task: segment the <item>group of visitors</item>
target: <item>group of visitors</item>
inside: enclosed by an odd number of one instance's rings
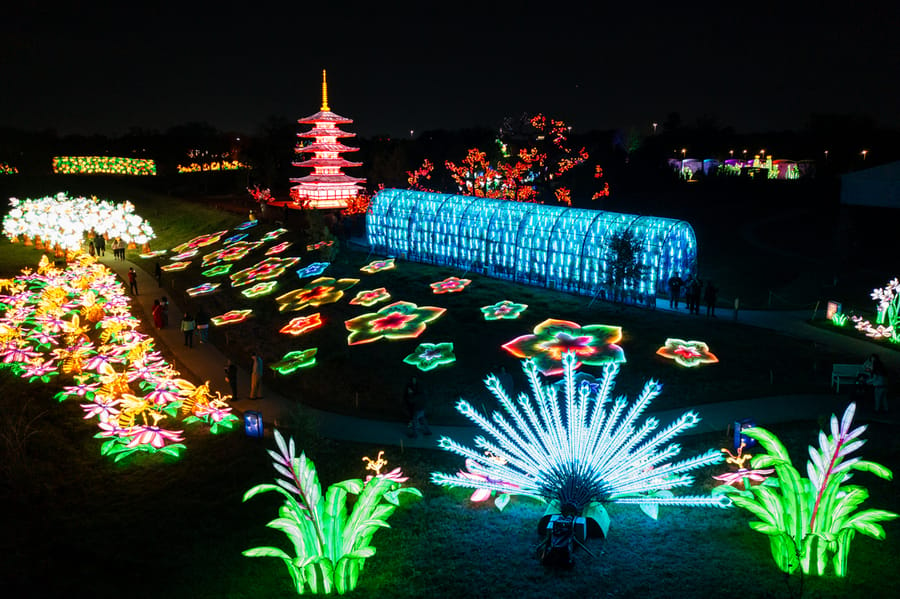
[[[106,241],[102,235],[97,234],[87,240],[87,250],[90,256],[95,256],[101,257],[105,255]]]
[[[256,351],[251,351],[251,384],[249,398],[251,400],[259,400],[263,398],[261,394],[261,385],[263,376],[264,362],[260,354]],[[232,401],[238,401],[238,369],[236,364],[230,359],[226,359],[224,370],[226,382],[230,385]]]
[[[677,310],[679,306],[679,300],[683,291],[686,306],[691,314],[700,315],[701,298],[706,303],[706,317],[715,317],[715,309],[718,296],[718,289],[711,280],[707,280],[705,285],[696,273],[691,273],[685,282],[676,272],[668,281],[669,297],[669,307]]]
[[[111,245],[111,249],[113,253],[113,257],[118,260],[125,260],[126,244],[119,238],[115,238]],[[104,243],[104,251],[105,249],[105,241]]]

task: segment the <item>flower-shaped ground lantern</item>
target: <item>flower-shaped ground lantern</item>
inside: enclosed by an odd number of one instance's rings
[[[694,367],[704,364],[716,363],[719,361],[717,357],[709,351],[709,347],[705,342],[699,341],[686,341],[674,338],[670,338],[666,340],[665,345],[657,350],[657,354],[666,358],[675,360],[680,365],[686,367]]]
[[[528,306],[524,304],[515,303],[508,300],[503,300],[492,305],[484,306],[480,308],[485,320],[513,319],[517,319]]]
[[[268,249],[265,253],[266,256],[269,256],[281,253],[293,244],[290,242],[283,242],[278,244],[277,244]]]
[[[222,275],[228,273],[234,265],[232,264],[221,264],[201,272],[202,275],[208,277],[213,277]]]
[[[472,282],[468,279],[461,279],[452,275],[442,281],[431,283],[430,285],[434,294],[455,293],[460,292]]]
[[[366,307],[370,307],[377,303],[387,301],[391,297],[385,288],[377,288],[379,289],[361,291],[348,303],[355,305],[361,305]]]
[[[265,281],[279,277],[289,268],[299,262],[299,258],[295,257],[286,258],[274,257],[269,257],[253,266],[231,274],[230,276],[233,287],[238,287],[257,282]]]
[[[244,258],[251,251],[262,245],[262,242],[252,242],[238,241],[205,255],[202,261],[202,267],[212,266],[221,262],[235,262]]]
[[[187,242],[186,242],[171,249],[172,253],[177,254],[190,250],[210,245],[219,241],[227,231],[220,231],[215,233],[207,234],[196,237]]]
[[[389,258],[382,260],[376,260],[359,269],[368,274],[374,274],[374,273],[395,268],[395,258]]]
[[[520,336],[501,346],[517,358],[532,358],[540,372],[546,376],[561,374],[563,370],[562,357],[566,352],[573,351],[575,356],[575,369],[584,364],[592,366],[602,366],[626,361],[623,349],[616,344],[622,339],[621,327],[605,325],[590,325],[582,326],[574,322],[554,319],[548,319],[534,327],[533,334]]]
[[[302,368],[309,368],[316,364],[316,358],[317,348],[311,348],[306,350],[298,350],[289,352],[283,356],[281,360],[270,365],[271,368],[280,374],[284,375],[288,375]]]
[[[315,262],[297,271],[298,278],[303,278],[321,275],[331,263],[325,262]]]
[[[257,283],[248,288],[241,291],[242,295],[251,299],[272,293],[277,285],[277,281],[265,281],[263,282]]]
[[[426,329],[426,324],[440,317],[446,310],[445,308],[425,306],[420,307],[413,303],[399,301],[384,307],[377,312],[365,314],[350,320],[345,321],[345,326],[350,333],[348,337],[348,345],[364,344],[384,338],[390,340],[418,337]]]
[[[313,251],[332,246],[334,243],[334,241],[321,241],[314,244],[308,244],[306,248],[308,252],[309,251]]]
[[[244,310],[233,310],[221,315],[210,318],[212,323],[217,326],[221,326],[229,324],[233,324],[242,322],[248,318],[252,312],[251,308]]]
[[[284,228],[278,228],[267,233],[259,240],[265,243],[266,242],[271,241],[279,237],[289,231]]]
[[[308,306],[319,306],[335,302],[343,297],[343,291],[359,283],[359,279],[341,279],[337,280],[333,278],[321,277],[312,281],[305,286],[287,293],[276,298],[280,312],[295,311],[301,310]]]
[[[206,295],[215,292],[220,285],[219,283],[202,283],[204,284],[191,288],[184,290],[190,297],[194,297],[202,295]]]
[[[404,358],[404,362],[408,364],[413,365],[423,371],[429,371],[440,366],[452,363],[456,361],[452,342],[446,342],[442,343],[423,343],[418,346],[413,353]]]
[[[286,325],[280,329],[280,333],[297,336],[314,329],[323,326],[320,313],[311,314],[313,315],[297,317],[293,319]]]
[[[182,271],[186,269],[191,265],[191,261],[179,261],[161,267],[161,270],[167,272]]]

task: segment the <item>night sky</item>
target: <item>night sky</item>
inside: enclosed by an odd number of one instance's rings
[[[576,130],[650,128],[653,121],[662,124],[670,112],[679,112],[685,124],[706,114],[743,132],[802,128],[811,113],[869,114],[878,125],[900,127],[900,46],[896,38],[900,12],[897,3],[850,4],[822,9],[823,4],[757,2],[649,4],[629,1],[610,9],[602,2],[484,3],[324,2],[222,2],[148,3],[75,3],[3,9],[0,63],[0,125],[33,130],[55,128],[60,133],[120,135],[133,126],[161,130],[190,121],[205,121],[222,130],[252,133],[271,115],[296,119],[318,111],[321,68],[328,68],[331,109],[356,121],[346,129],[365,135],[408,136],[410,130],[496,126],[506,116],[539,111],[568,121]]]

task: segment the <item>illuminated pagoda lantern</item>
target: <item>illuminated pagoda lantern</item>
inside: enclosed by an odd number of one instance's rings
[[[313,154],[312,158],[292,163],[295,166],[312,168],[313,172],[307,176],[290,179],[291,183],[297,183],[291,189],[291,201],[288,206],[294,208],[333,209],[346,209],[350,199],[356,197],[362,191],[360,185],[365,179],[349,176],[342,172],[342,168],[359,166],[363,163],[349,161],[341,157],[342,153],[355,151],[359,148],[347,146],[340,142],[340,138],[354,137],[355,133],[350,133],[340,130],[339,125],[352,123],[352,120],[331,112],[328,105],[326,71],[323,69],[322,90],[322,104],[319,112],[299,120],[300,124],[310,124],[314,127],[308,132],[297,134],[301,138],[312,138],[313,142],[307,145],[299,144],[294,151],[298,154]]]

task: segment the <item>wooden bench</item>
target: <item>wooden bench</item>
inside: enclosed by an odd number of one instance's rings
[[[858,378],[864,371],[862,364],[833,364],[831,379],[831,386],[834,388],[836,393],[840,393],[840,388],[841,382],[855,384]]]

